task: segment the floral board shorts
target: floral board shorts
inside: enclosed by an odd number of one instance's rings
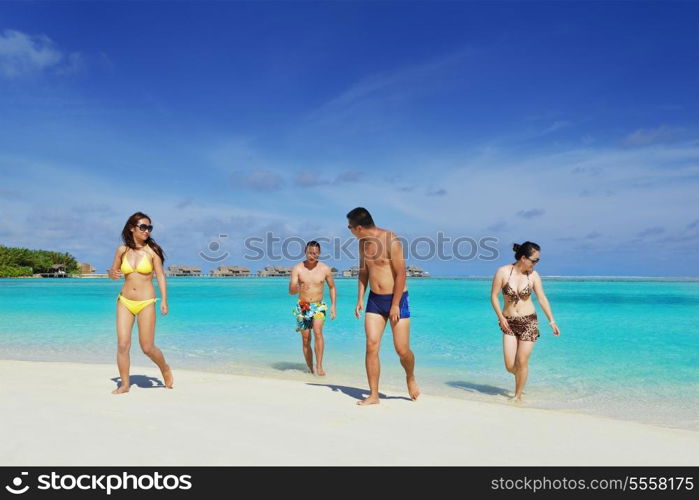
[[[324,301],[316,302],[299,301],[293,311],[297,325],[296,331],[302,331],[311,329],[313,321],[317,319],[324,320],[326,316],[328,307]]]

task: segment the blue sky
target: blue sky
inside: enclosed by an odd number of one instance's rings
[[[542,245],[541,274],[596,275],[698,276],[692,265],[699,253],[699,125],[699,36],[695,27],[699,6],[691,3],[652,3],[300,2],[119,2],[4,2],[0,4],[0,242],[6,245],[67,251],[101,269],[108,267],[126,217],[138,209],[150,214],[170,263],[215,267],[198,254],[229,255],[222,263],[260,268],[271,262],[245,260],[243,238],[262,235],[349,238],[344,214],[359,204],[370,209],[379,224],[407,237],[497,237],[497,259],[411,261],[439,275],[490,275],[497,265],[511,262],[511,243],[528,239]],[[331,263],[344,268],[352,262],[345,258]],[[210,250],[211,241],[221,241],[217,253]]]

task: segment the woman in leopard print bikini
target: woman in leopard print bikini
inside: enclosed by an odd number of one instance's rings
[[[540,246],[528,241],[520,245],[515,243],[514,248],[516,263],[500,267],[493,278],[491,293],[491,303],[496,313],[503,336],[503,351],[506,370],[515,375],[515,402],[521,402],[524,387],[528,374],[528,362],[535,342],[539,336],[538,322],[535,308],[531,297],[532,291],[536,296],[541,307],[548,318],[555,336],[560,335],[560,331],[555,323],[549,302],[545,296],[541,279],[533,267],[540,261]],[[498,295],[501,291],[504,299],[504,309],[501,308]]]

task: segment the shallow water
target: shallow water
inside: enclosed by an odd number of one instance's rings
[[[695,280],[557,279],[543,280],[562,334],[559,339],[552,336],[543,312],[538,308],[542,333],[532,355],[526,398],[528,406],[573,410],[681,428],[699,430],[699,343],[695,325],[699,310],[699,283]],[[286,279],[172,278],[168,280],[170,315],[158,319],[156,340],[173,367],[304,379],[300,340],[291,311],[295,298],[288,295]],[[504,370],[502,362],[501,334],[489,302],[490,281],[483,279],[410,279],[409,284],[411,314],[411,344],[417,360],[417,377],[425,393],[507,403],[513,389],[513,377]],[[120,283],[102,279],[0,279],[0,357],[5,359],[113,362],[115,353],[114,314]],[[363,322],[353,317],[357,280],[338,280],[338,318],[325,326],[327,383],[349,383],[365,388]],[[387,330],[382,347],[381,390],[403,390],[404,376]],[[134,337],[132,363],[148,364]]]

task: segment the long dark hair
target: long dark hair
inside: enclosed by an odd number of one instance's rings
[[[519,261],[522,256],[530,257],[535,251],[540,251],[540,246],[533,242],[527,241],[521,244],[514,243],[513,248],[514,253],[515,251],[515,260]]]
[[[128,248],[137,249],[130,228],[135,227],[140,219],[145,218],[152,222],[151,218],[143,212],[136,212],[128,218],[122,231],[122,241]],[[165,255],[162,249],[151,236],[150,232],[145,242],[146,245],[152,248],[155,253],[160,257],[162,263],[165,263]]]

